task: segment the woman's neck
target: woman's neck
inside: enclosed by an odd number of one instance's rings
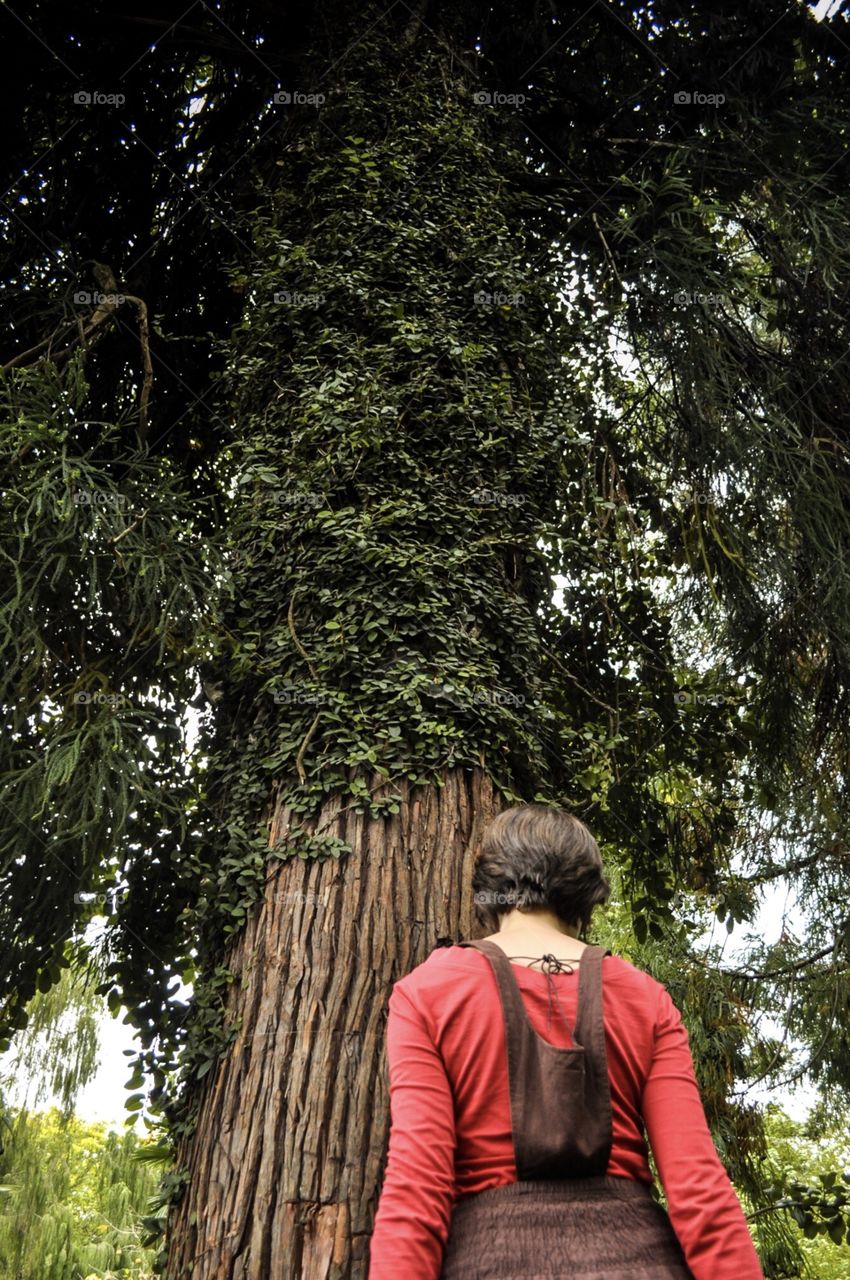
[[[579,936],[577,926],[566,923],[555,914],[547,909],[539,908],[521,910],[516,908],[502,916],[498,933],[500,937],[511,937],[521,935],[559,936],[575,939]]]
[[[515,909],[502,917],[500,929],[487,940],[496,942],[509,953],[528,955],[550,953],[562,959],[579,955],[586,945],[578,941],[577,927],[567,924],[553,913],[543,909],[521,911]]]

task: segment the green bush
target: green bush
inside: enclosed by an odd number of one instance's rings
[[[152,1280],[155,1251],[144,1247],[142,1220],[155,1193],[161,1171],[159,1162],[147,1156],[154,1145],[131,1130],[120,1135],[101,1123],[88,1123],[54,1109],[44,1112],[6,1110],[2,1116],[4,1139],[0,1162],[0,1280]]]

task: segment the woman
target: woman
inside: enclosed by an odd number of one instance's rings
[[[437,950],[392,988],[387,1027],[391,1120],[388,1161],[371,1242],[369,1280],[684,1280],[764,1280],[738,1198],[712,1143],[697,1085],[686,1031],[665,987],[624,960],[583,941],[594,908],[610,896],[597,844],[581,821],[561,810],[530,804],[503,811],[486,831],[473,876],[476,916],[490,937]],[[653,1199],[644,1128],[650,1142],[669,1206],[669,1214]]]

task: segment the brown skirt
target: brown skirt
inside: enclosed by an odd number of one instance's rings
[[[652,1198],[649,1185],[621,1177],[607,1176],[543,1181],[521,1181],[489,1189],[460,1199],[455,1205],[440,1280],[616,1280],[694,1280],[666,1211]]]

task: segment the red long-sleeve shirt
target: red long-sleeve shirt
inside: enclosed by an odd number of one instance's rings
[[[489,960],[478,950],[455,947],[439,948],[407,976],[395,983],[389,1000],[386,1039],[390,1090],[391,1126],[387,1165],[371,1241],[369,1280],[439,1280],[454,1204],[459,1197],[518,1180],[513,1150],[503,1015]],[[604,1025],[611,1092],[613,1143],[606,1174],[652,1183],[643,1126],[649,1139],[668,1204],[668,1213],[695,1280],[765,1280],[739,1200],[713,1145],[695,1076],[687,1032],[665,986],[613,954],[603,959]],[[557,1004],[549,1015],[547,974],[515,964],[513,968],[533,1028],[549,1042],[567,1048],[572,1042]],[[550,975],[567,1023],[574,1026],[580,965],[574,972]]]

